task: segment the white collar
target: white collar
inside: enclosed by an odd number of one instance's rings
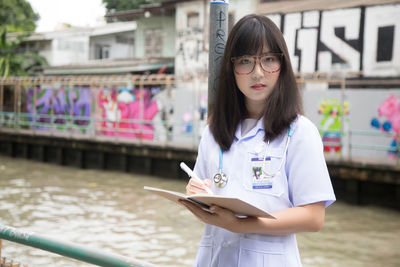
[[[264,124],[263,126],[264,117],[261,117],[257,122],[257,124],[249,131],[243,136],[242,136],[241,132],[242,127],[242,123],[239,123],[239,124],[236,130],[235,135],[236,139],[238,139],[238,140],[244,137],[252,137],[256,135],[260,130],[264,130]]]

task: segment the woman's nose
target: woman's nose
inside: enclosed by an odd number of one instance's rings
[[[255,63],[254,69],[253,71],[253,75],[258,76],[263,76],[264,74],[264,72],[260,62],[257,60]]]

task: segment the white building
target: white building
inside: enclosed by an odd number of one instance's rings
[[[47,59],[49,66],[44,68],[44,75],[60,75],[67,74],[71,75],[88,74],[123,74],[148,71],[156,71],[165,66],[171,69],[173,66],[173,59],[169,58],[148,58],[144,61],[142,57],[137,56],[137,49],[135,36],[137,29],[137,24],[134,20],[129,22],[120,22],[107,24],[103,26],[90,28],[69,28],[52,32],[36,33],[30,36],[24,44],[25,49],[30,50],[36,50]]]

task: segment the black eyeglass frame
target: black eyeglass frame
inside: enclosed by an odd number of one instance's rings
[[[236,74],[241,75],[247,75],[253,72],[255,68],[257,61],[258,61],[263,71],[269,73],[275,73],[279,71],[280,71],[282,65],[283,59],[283,53],[273,52],[268,52],[258,56],[253,56],[245,55],[231,58],[231,62],[233,63],[233,69]],[[235,61],[242,58],[246,58],[244,57],[250,57],[254,59],[255,59],[255,63],[251,71],[247,73],[240,73],[235,70]],[[268,55],[278,56],[280,60],[280,66],[277,70],[273,71],[269,71],[265,70],[261,63],[260,58],[267,56],[270,56]]]

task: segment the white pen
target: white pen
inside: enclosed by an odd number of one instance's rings
[[[195,179],[203,184],[204,188],[209,194],[213,194],[213,193],[208,186],[206,186],[202,180],[183,162],[181,162],[180,165],[181,169],[185,171],[189,176]]]

